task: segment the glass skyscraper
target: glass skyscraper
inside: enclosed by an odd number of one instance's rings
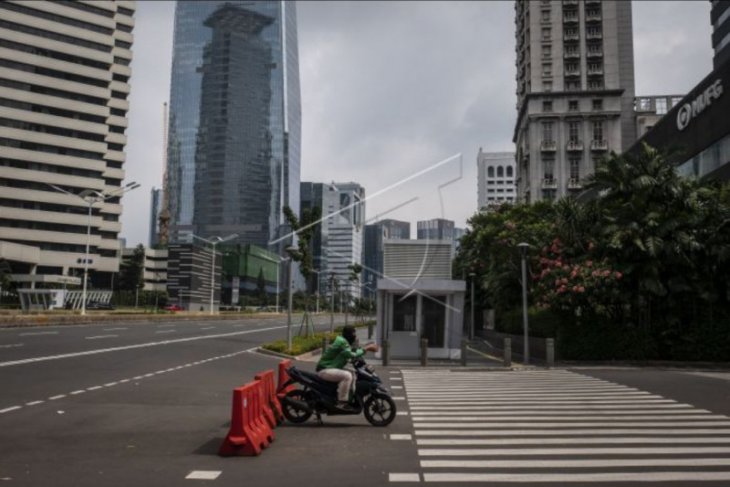
[[[171,86],[168,149],[168,202],[171,242],[189,242],[193,233],[205,238],[238,234],[238,243],[249,243],[265,247],[281,233],[283,220],[282,207],[286,204],[299,214],[300,144],[301,120],[296,12],[295,2],[207,1],[180,1],[176,5]]]

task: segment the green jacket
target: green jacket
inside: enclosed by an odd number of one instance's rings
[[[343,369],[350,359],[363,356],[365,352],[361,347],[354,352],[352,351],[349,342],[342,336],[338,336],[322,355],[317,366],[317,370],[329,368]]]

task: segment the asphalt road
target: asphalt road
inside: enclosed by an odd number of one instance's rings
[[[431,482],[440,485],[471,483],[494,486],[535,485],[608,486],[645,484],[673,486],[730,485],[730,453],[707,453],[703,448],[730,449],[730,434],[723,433],[730,411],[730,373],[629,369],[581,369],[548,372],[464,372],[451,376],[446,368],[377,368],[396,398],[400,414],[388,428],[373,428],[361,417],[325,418],[325,425],[282,426],[275,430],[276,441],[258,457],[221,458],[216,453],[229,428],[231,389],[247,382],[259,371],[276,367],[279,359],[251,351],[261,343],[285,337],[285,318],[263,320],[147,323],[0,329],[0,483],[12,486],[164,486],[172,485],[363,486]],[[687,432],[669,419],[655,436],[665,438],[663,443],[643,447],[683,447],[678,452],[641,454],[633,438],[641,434],[605,432],[619,406],[594,404],[595,396],[617,393],[652,398],[647,405],[632,405],[641,413],[664,415],[655,402],[681,405],[683,415],[718,422],[703,433]],[[577,436],[568,432],[578,426],[543,424],[547,421],[585,422],[587,415],[604,415],[605,425],[579,427],[586,431]],[[487,424],[501,404],[473,404],[480,399],[505,401],[507,409],[497,422]],[[537,413],[513,411],[533,392]],[[550,404],[554,387],[564,393],[567,406]],[[597,453],[590,447],[623,447],[619,454]],[[573,450],[535,455],[534,448],[568,448]],[[546,433],[530,434],[534,428],[553,428]],[[487,398],[468,397],[473,392],[486,392]],[[329,317],[320,317],[321,327],[328,327]],[[644,420],[631,418],[640,429]],[[439,450],[459,449],[456,455]],[[552,446],[543,444],[545,438],[552,438]],[[665,441],[681,437],[677,445]],[[210,476],[211,481],[190,478]]]

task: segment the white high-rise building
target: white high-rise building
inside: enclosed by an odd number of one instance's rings
[[[479,211],[487,209],[491,206],[495,206],[505,202],[513,203],[516,199],[516,185],[515,154],[511,152],[483,152],[480,147],[477,159],[478,179],[478,207]]]
[[[90,249],[91,287],[107,287],[110,274],[118,271],[121,204],[119,196],[94,204],[89,216],[88,205],[78,196],[88,190],[108,194],[120,189],[125,176],[124,170],[127,120],[130,84],[135,1],[0,1],[0,221],[0,258],[10,263],[12,278],[22,286],[79,284],[88,240]],[[90,220],[90,234],[87,238],[87,226]]]

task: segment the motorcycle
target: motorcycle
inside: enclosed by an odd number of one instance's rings
[[[297,383],[301,388],[291,390],[281,399],[282,411],[287,420],[293,423],[304,423],[314,414],[321,425],[323,413],[330,416],[341,415],[356,415],[363,414],[368,422],[374,426],[386,426],[394,420],[396,415],[396,406],[388,391],[382,384],[373,367],[369,365],[361,358],[352,359],[352,364],[355,370],[355,390],[349,403],[350,408],[344,410],[337,407],[337,383],[326,381],[314,373],[299,369],[293,366],[287,370],[290,379],[284,384],[284,388]]]

